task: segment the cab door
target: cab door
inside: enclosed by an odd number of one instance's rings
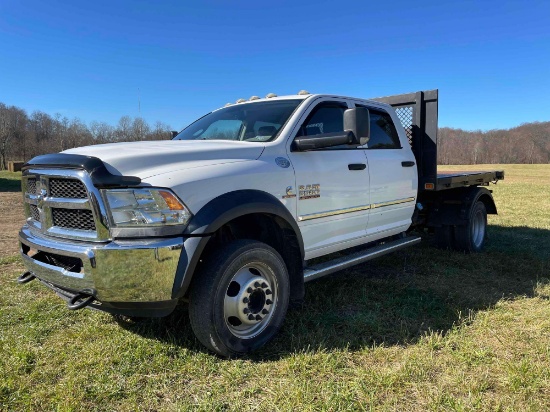
[[[309,259],[349,247],[364,242],[369,214],[369,169],[363,149],[346,145],[303,152],[292,150],[292,144],[289,148],[289,156],[295,171],[297,204],[297,219],[303,236],[306,254],[305,258]],[[323,99],[315,102],[304,114],[298,130],[294,132],[293,138],[300,136],[308,136],[343,131],[343,113],[349,106],[345,100]]]

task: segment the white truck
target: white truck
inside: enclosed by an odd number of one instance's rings
[[[303,300],[305,282],[421,242],[420,233],[433,233],[438,246],[469,252],[480,252],[486,239],[487,213],[498,213],[490,191],[485,186],[504,178],[502,171],[437,175],[436,156],[438,91],[434,90],[370,100],[303,92],[290,96],[243,99],[212,112],[191,124],[169,141],[119,143],[91,146],[35,157],[23,166],[22,187],[27,220],[19,235],[21,253],[27,269],[17,280],[23,284],[36,278],[66,300],[70,310],[88,307],[131,317],[157,317],[169,315],[179,302],[188,302],[191,327],[202,345],[223,356],[238,356],[259,348],[274,336],[283,323],[289,303]]]

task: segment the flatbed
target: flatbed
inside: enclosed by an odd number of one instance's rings
[[[435,186],[435,190],[438,191],[462,187],[482,185],[487,186],[491,183],[495,183],[500,180],[504,180],[504,171],[499,171],[456,171],[452,172],[438,171]]]

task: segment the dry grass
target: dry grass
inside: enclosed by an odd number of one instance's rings
[[[0,191],[0,223],[9,248],[0,253],[0,410],[371,410],[550,410],[550,193],[550,165],[505,165],[506,180],[492,187],[500,215],[490,218],[490,240],[485,254],[467,255],[433,249],[427,243],[309,284],[304,307],[290,311],[280,336],[260,353],[244,360],[222,360],[204,351],[192,335],[184,307],[168,318],[137,323],[118,323],[108,315],[90,311],[69,312],[58,298],[35,282],[20,287],[12,281],[22,268],[13,253],[17,228],[20,222],[20,197]]]

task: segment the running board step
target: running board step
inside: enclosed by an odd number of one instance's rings
[[[308,267],[304,269],[304,281],[307,282],[362,263],[367,261],[418,243],[422,240],[417,236],[410,236],[405,238],[389,242],[361,251],[342,257]]]

